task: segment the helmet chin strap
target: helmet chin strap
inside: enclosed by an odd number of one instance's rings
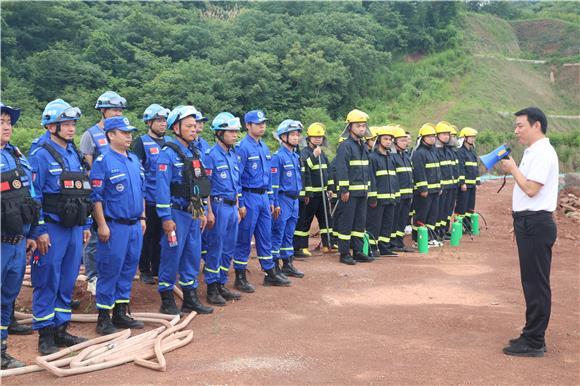
[[[297,145],[293,145],[288,142],[289,133],[286,133],[282,135],[286,135],[286,140],[285,140],[281,137],[280,136],[280,140],[285,144],[294,149],[295,149],[299,146]]]
[[[158,138],[162,138],[164,134],[162,133],[160,133],[153,129],[153,125],[151,121],[147,121],[149,122],[147,123],[149,127],[149,128]]]
[[[175,136],[182,139],[185,142],[189,145],[192,142],[187,140],[181,135],[181,120],[179,121],[178,132],[180,133],[176,133]]]
[[[352,124],[350,124],[349,127],[349,132],[355,135],[357,138],[362,139],[364,138],[366,133],[359,134],[353,131],[352,128]]]
[[[226,144],[224,139],[225,131],[226,130],[219,130],[215,133],[215,137],[219,140],[218,141],[222,143],[226,148],[231,149],[233,148],[233,145],[228,145],[227,142]]]

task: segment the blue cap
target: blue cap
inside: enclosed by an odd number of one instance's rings
[[[247,112],[244,117],[244,121],[246,124],[251,123],[258,124],[264,122],[268,120],[266,117],[265,113],[261,110],[254,110]]]
[[[122,131],[128,132],[137,131],[137,128],[131,126],[128,118],[121,116],[117,116],[115,117],[107,118],[104,122],[104,131],[106,132],[115,129]]]
[[[21,109],[8,106],[1,102],[0,103],[0,108],[2,113],[4,113],[8,114],[11,118],[11,125],[15,125],[19,118],[20,114],[20,110]]]

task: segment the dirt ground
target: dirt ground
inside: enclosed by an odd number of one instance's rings
[[[160,373],[130,364],[85,375],[59,379],[45,372],[2,379],[3,384],[67,385],[116,384],[270,384],[284,385],[315,384],[580,384],[580,275],[578,223],[558,215],[559,238],[554,250],[551,279],[553,296],[552,316],[547,334],[548,351],[544,358],[518,358],[505,356],[501,351],[508,339],[518,335],[524,320],[524,302],[521,288],[516,248],[509,233],[511,226],[510,206],[512,181],[500,194],[495,194],[500,182],[487,182],[479,191],[477,207],[490,226],[472,241],[465,237],[458,248],[445,247],[422,256],[414,253],[354,266],[339,264],[337,255],[316,253],[314,257],[295,264],[307,274],[304,279],[294,279],[291,288],[262,287],[258,261],[251,261],[249,279],[258,286],[256,293],[243,296],[242,300],[217,309],[212,315],[196,316],[191,326],[195,332],[194,340],[190,345],[166,355],[169,371]],[[135,283],[132,310],[137,311],[157,311],[159,302],[155,287]],[[32,364],[36,353],[37,336],[10,337],[10,354]],[[94,324],[73,324],[72,332],[95,338]],[[21,293],[19,304],[25,307],[30,305],[30,288]],[[92,298],[84,296],[82,310],[93,313]],[[319,240],[311,239],[313,249]]]

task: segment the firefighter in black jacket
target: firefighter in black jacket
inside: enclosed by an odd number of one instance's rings
[[[474,148],[476,137],[478,133],[475,129],[468,127],[464,127],[460,132],[459,138],[462,143],[458,151],[459,167],[459,181],[460,189],[458,193],[456,208],[456,213],[464,216],[464,226],[471,232],[471,225],[470,216],[474,213],[477,187],[480,183],[478,164],[478,158]]]
[[[454,214],[456,209],[456,205],[458,193],[460,186],[459,180],[460,176],[460,171],[458,155],[458,141],[457,134],[458,134],[456,126],[451,125],[451,131],[450,135],[451,137],[448,146],[452,151],[453,157],[453,161],[454,185],[454,189],[452,189],[452,197],[451,201],[450,215]],[[451,228],[447,231],[450,232]]]
[[[399,187],[400,198],[395,208],[395,224],[394,228],[395,235],[391,239],[391,249],[395,252],[414,252],[413,248],[404,245],[405,228],[409,223],[409,216],[411,209],[413,194],[413,171],[411,159],[407,148],[409,141],[405,130],[398,126],[396,126],[393,131],[394,138],[393,143],[394,150],[392,157],[395,164]]]
[[[340,260],[343,264],[353,265],[359,262],[369,262],[373,259],[363,253],[363,246],[365,233],[367,198],[370,182],[370,176],[368,154],[364,138],[369,136],[368,122],[368,114],[356,109],[348,113],[346,120],[347,125],[342,136],[348,136],[338,147],[336,157],[336,178],[340,200],[338,205],[339,217],[336,222]],[[353,255],[349,253],[352,245]]]
[[[439,201],[439,210],[438,221],[436,225],[436,233],[440,240],[450,239],[450,235],[446,235],[451,217],[454,203],[452,190],[456,189],[455,160],[456,156],[454,151],[448,146],[450,142],[452,129],[450,124],[444,120],[436,124],[437,139],[436,140],[436,152],[439,160],[441,176],[441,184],[442,192]]]
[[[434,246],[441,246],[440,242],[436,240],[435,233],[435,225],[437,221],[439,200],[439,196],[441,191],[441,175],[438,161],[434,146],[436,139],[436,132],[435,128],[432,124],[426,123],[420,128],[419,133],[418,145],[411,157],[413,165],[413,175],[415,187],[413,201],[414,202],[415,214],[413,222],[413,240],[416,240],[417,232],[417,228],[421,226],[426,226],[429,231],[429,245]]]
[[[371,186],[368,196],[368,203],[366,227],[371,236],[369,242],[370,246],[371,256],[375,258],[379,256],[398,256],[390,249],[391,237],[393,230],[395,211],[395,206],[399,199],[399,187],[395,164],[390,149],[394,135],[392,126],[385,126],[383,127],[371,128],[372,134],[376,137],[376,141],[373,150],[369,156]]]
[[[330,237],[332,230],[329,224],[330,219],[329,198],[327,193],[329,176],[328,171],[329,161],[321,147],[326,140],[325,135],[325,128],[323,124],[316,122],[307,127],[307,146],[300,151],[300,159],[303,187],[299,204],[299,219],[294,234],[294,257],[310,257],[311,254],[308,249],[309,232],[312,221],[315,215],[318,221],[323,247],[323,252],[329,252],[331,248]]]

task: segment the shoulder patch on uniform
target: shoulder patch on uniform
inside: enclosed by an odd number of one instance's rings
[[[102,161],[104,154],[100,154],[96,159],[95,161]]]

